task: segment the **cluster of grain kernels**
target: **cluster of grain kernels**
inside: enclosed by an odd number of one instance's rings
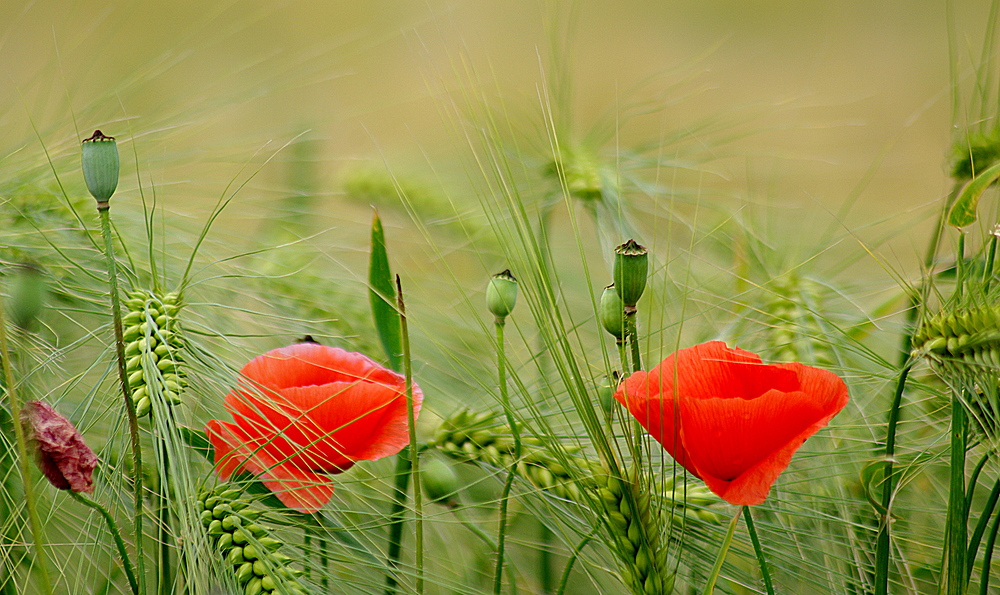
[[[836,361],[825,332],[819,324],[815,310],[822,300],[822,287],[814,281],[806,278],[786,275],[773,281],[768,287],[772,292],[771,297],[761,309],[767,316],[767,322],[769,329],[768,338],[773,359],[777,361],[791,362],[793,361],[824,365],[831,365]]]
[[[973,371],[986,369],[995,371],[1000,368],[1000,315],[996,308],[987,306],[965,308],[955,311],[945,311],[926,317],[913,337],[914,355],[928,356],[939,364],[964,364]]]
[[[178,315],[182,307],[180,296],[176,293],[168,293],[162,296],[143,290],[129,292],[125,303],[128,311],[123,320],[125,345],[126,368],[132,398],[138,417],[143,417],[151,411],[154,398],[161,398],[167,406],[180,404],[180,393],[187,387],[181,353],[184,344],[178,322]]]
[[[213,491],[203,492],[199,499],[202,511],[201,520],[214,547],[226,566],[231,568],[236,582],[243,590],[244,595],[307,595],[297,578],[302,572],[288,567],[292,559],[277,551],[283,543],[269,536],[268,530],[256,523],[260,516],[261,512],[248,509],[250,502],[242,498],[240,490],[228,489],[223,485]]]
[[[651,490],[640,487],[633,474],[626,473],[624,477],[618,477],[606,471],[593,476],[597,486],[596,491],[603,510],[603,517],[611,534],[610,544],[619,558],[622,579],[635,595],[667,595],[673,591],[675,577],[670,567],[660,514],[656,507],[652,507]]]

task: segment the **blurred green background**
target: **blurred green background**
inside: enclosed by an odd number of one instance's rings
[[[124,138],[134,134],[145,178],[159,186],[167,208],[216,195],[254,151],[270,141],[274,149],[304,130],[313,142],[317,189],[333,197],[344,169],[359,161],[384,160],[393,168],[447,178],[461,142],[443,122],[441,105],[461,98],[463,89],[482,88],[522,112],[541,112],[541,91],[554,76],[569,76],[573,90],[571,110],[580,129],[597,115],[640,99],[668,106],[636,126],[623,121],[618,142],[625,145],[708,118],[729,118],[754,133],[722,148],[705,181],[722,192],[790,203],[807,209],[836,208],[878,166],[861,191],[859,207],[844,223],[851,228],[927,205],[948,191],[944,165],[951,129],[948,35],[953,30],[962,80],[971,79],[970,59],[977,58],[989,7],[985,0],[955,3],[950,26],[945,2],[693,1],[651,2],[430,1],[424,2],[190,1],[150,2],[7,0],[0,4],[0,169],[9,180],[27,161],[11,155],[41,156],[41,147],[28,119],[54,155],[75,151],[74,113],[81,135],[97,128]],[[252,183],[258,197],[281,191],[288,175],[273,165]],[[907,261],[922,248],[903,242],[893,257]],[[719,138],[705,138],[705,151],[716,150]],[[123,190],[135,186],[123,175]]]

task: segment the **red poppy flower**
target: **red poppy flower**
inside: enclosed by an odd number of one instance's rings
[[[227,481],[236,471],[245,471],[259,476],[265,485],[287,506],[306,512],[316,511],[328,502],[333,492],[333,484],[327,474],[344,472],[360,460],[374,460],[395,454],[409,443],[405,378],[360,354],[311,343],[301,343],[268,352],[252,360],[241,370],[239,384],[225,398],[225,406],[232,413],[236,424],[211,419],[205,431],[215,450],[215,461],[219,475]],[[413,388],[415,414],[419,412],[423,394],[415,384]]]
[[[805,440],[827,424],[848,402],[846,383],[831,372],[797,363],[767,365],[755,354],[714,341],[677,351],[649,372],[635,372],[620,385],[615,396],[653,437],[686,469],[702,479],[713,492],[733,505],[756,505],[764,501],[773,483],[790,462],[792,456]]]

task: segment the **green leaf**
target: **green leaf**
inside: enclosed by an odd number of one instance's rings
[[[973,179],[963,188],[949,214],[948,223],[953,226],[962,228],[976,221],[978,201],[984,190],[1000,178],[1000,161],[985,170]]]
[[[387,254],[383,228],[377,210],[374,214],[371,233],[371,252],[368,283],[369,287],[369,297],[375,326],[388,359],[389,367],[398,372],[401,368],[402,343],[399,314],[395,306],[396,294]]]

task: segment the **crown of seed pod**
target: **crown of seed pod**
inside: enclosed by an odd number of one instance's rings
[[[104,135],[100,130],[96,130],[90,138],[84,140],[82,144],[82,168],[88,189],[94,198],[100,203],[107,202],[114,193],[117,187],[119,179],[119,157],[115,139]]]
[[[237,582],[245,595],[306,595],[306,591],[296,578],[303,573],[287,566],[292,559],[277,551],[283,545],[281,541],[270,536],[268,530],[256,523],[262,512],[248,509],[250,501],[242,497],[241,491],[222,484],[214,490],[202,492],[199,498],[201,520],[213,545],[226,566],[230,567]]]
[[[648,254],[646,248],[631,239],[619,246],[615,250],[614,270],[613,275],[615,289],[625,308],[634,308],[643,293],[646,286],[648,271]]]
[[[46,283],[40,269],[34,265],[26,264],[15,268],[10,280],[10,299],[8,303],[8,311],[14,323],[22,329],[29,330],[44,306],[47,293]]]
[[[518,290],[518,286],[515,278],[511,273],[509,269],[492,276],[487,287],[486,295],[487,305],[490,311],[498,320],[502,320],[508,316],[515,306]]]
[[[625,332],[624,323],[624,305],[613,283],[605,288],[600,299],[599,310],[599,316],[601,324],[605,330],[619,341],[623,340]]]

